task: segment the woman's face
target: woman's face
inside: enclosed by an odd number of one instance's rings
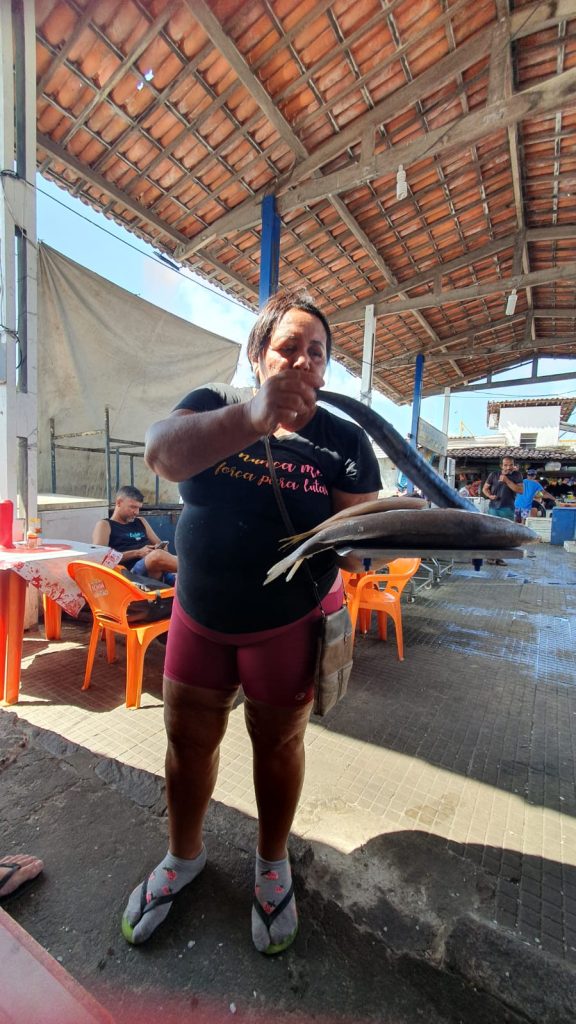
[[[268,345],[253,368],[257,378],[261,382],[286,369],[298,369],[316,372],[322,376],[327,364],[327,339],[325,330],[320,320],[311,314],[299,309],[295,308],[287,311],[273,331]]]

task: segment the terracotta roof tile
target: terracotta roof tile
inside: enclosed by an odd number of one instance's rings
[[[515,3],[503,22],[494,1],[397,0],[387,5],[371,0],[303,0],[245,4],[245,0],[156,0],[152,3],[63,0],[36,0],[38,165],[44,175],[254,309],[258,306],[262,195],[276,194],[281,226],[279,286],[306,287],[335,324],[335,357],[358,373],[362,362],[365,306],[373,303],[377,316],[374,386],[400,403],[412,401],[415,356],[425,352],[424,394],[437,394],[548,354],[576,357],[576,196],[573,161],[576,20],[569,5]],[[405,199],[396,199],[396,172],[403,163],[409,191]],[[505,316],[506,297],[514,285],[519,291],[515,316]],[[506,81],[518,92],[533,90],[521,101],[504,99]]]

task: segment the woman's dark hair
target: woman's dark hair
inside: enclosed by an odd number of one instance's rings
[[[260,310],[258,317],[251,330],[248,339],[247,354],[251,363],[257,362],[269,344],[273,332],[286,313],[292,309],[299,309],[314,316],[321,322],[326,333],[326,340],[327,360],[330,359],[332,341],[330,328],[327,319],[314,303],[311,297],[306,292],[290,291],[280,291],[273,295]]]

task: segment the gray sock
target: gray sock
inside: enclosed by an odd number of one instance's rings
[[[257,852],[256,859],[254,904],[252,910],[252,934],[254,945],[258,951],[268,954],[278,952],[288,947],[295,937],[298,926],[298,918],[295,898],[292,889],[292,879],[289,858],[273,862],[263,859]],[[278,914],[278,909],[284,901],[285,905]]]
[[[129,942],[136,944],[144,942],[167,916],[172,904],[172,898],[186,885],[195,879],[204,868],[207,858],[205,847],[195,859],[176,858],[168,851],[161,863],[153,870],[144,884],[136,887],[131,894],[122,921],[122,930],[125,937]]]

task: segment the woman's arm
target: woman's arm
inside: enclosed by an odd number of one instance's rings
[[[256,442],[260,436],[273,433],[280,426],[296,431],[311,419],[316,409],[316,389],[322,386],[323,378],[317,372],[291,369],[280,372],[267,380],[250,401],[209,411],[195,412],[185,409],[178,409],[165,419],[152,425],[146,433],[145,462],[154,473],[172,482],[180,482],[205,470],[218,461]]]
[[[375,500],[378,496],[379,492],[377,491],[363,494],[349,493],[332,488],[330,493],[332,501],[333,514],[347,508],[350,508],[363,502]]]
[[[252,425],[249,410],[250,402],[210,411],[200,412],[177,408],[169,417],[154,424],[147,431],[145,441],[145,462],[156,475],[173,482],[180,482],[206,469],[219,460],[254,443],[261,434]]]

